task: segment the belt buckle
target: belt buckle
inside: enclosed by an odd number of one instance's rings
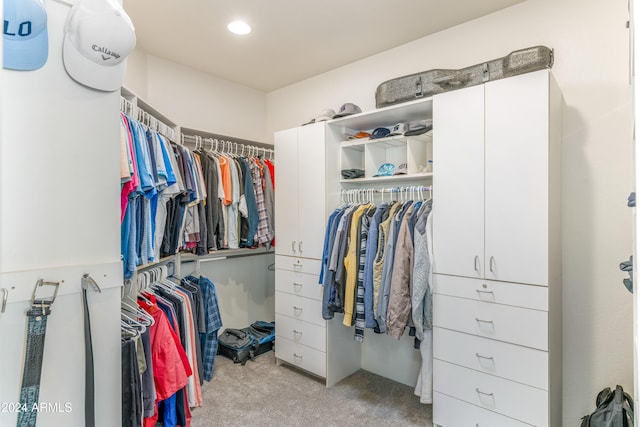
[[[34,288],[32,299],[32,306],[41,306],[43,312],[45,308],[50,308],[57,296],[58,291],[60,282],[53,282],[45,281],[39,278]],[[54,291],[53,295],[49,297],[37,298],[36,297],[37,292],[39,288],[45,286],[54,286]]]

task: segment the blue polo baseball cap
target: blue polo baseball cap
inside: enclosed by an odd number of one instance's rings
[[[4,30],[3,35],[3,68],[22,71],[29,71],[39,69],[47,62],[48,54],[48,42],[47,15],[44,0],[4,0],[3,7]]]

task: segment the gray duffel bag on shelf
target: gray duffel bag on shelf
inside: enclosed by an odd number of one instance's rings
[[[487,82],[552,67],[554,57],[552,49],[544,46],[536,46],[512,52],[504,57],[457,70],[443,69],[436,69],[417,73],[385,81],[376,88],[376,107],[380,108],[466,87],[473,86]]]

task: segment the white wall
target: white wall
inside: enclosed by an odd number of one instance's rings
[[[133,61],[129,64],[125,86],[141,97],[159,111],[180,126],[260,142],[271,142],[272,136],[266,132],[266,94],[256,90],[212,76],[177,63],[154,56],[137,50]]]
[[[258,320],[271,321],[275,320],[275,279],[273,271],[268,268],[274,264],[274,253],[206,261],[201,263],[199,273],[215,282],[221,317],[223,324],[223,328],[243,328]],[[181,264],[181,275],[185,276],[194,272],[196,267],[195,262]],[[255,250],[263,253],[263,248]]]
[[[626,199],[632,188],[631,93],[628,81],[628,12],[626,0],[529,0],[510,8],[416,41],[268,94],[268,133],[304,123],[324,108],[338,108],[343,102],[355,102],[365,111],[375,108],[375,89],[382,81],[415,72],[437,68],[460,68],[503,56],[513,50],[536,45],[545,45],[555,49],[556,57],[553,72],[565,98],[563,130],[563,167],[564,347],[564,425],[577,425],[580,417],[593,409],[595,395],[602,387],[620,384],[633,391],[632,298],[620,283],[624,276],[618,269],[618,262],[628,258],[632,250],[631,231],[631,209],[626,207]]]
[[[145,100],[148,98],[148,80],[147,75],[148,71],[147,66],[147,54],[138,48],[137,48],[127,57],[127,70],[125,78],[124,87],[136,94],[139,97]]]
[[[102,289],[102,293],[88,291],[93,343],[95,374],[96,426],[112,426],[119,423],[121,410],[120,345],[120,288],[122,284],[122,264],[120,260],[119,218],[120,206],[118,93],[93,90],[74,82],[65,71],[62,59],[63,28],[70,8],[58,2],[46,2],[49,50],[47,62],[41,69],[25,72],[0,69],[0,279],[0,288],[9,289],[6,312],[0,315],[0,365],[4,368],[0,383],[0,402],[19,402],[25,347],[27,315],[37,279],[60,283],[58,295],[48,316],[39,402],[70,406],[71,412],[43,411],[37,415],[38,425],[84,426],[84,339],[81,276],[86,273],[91,275]],[[0,425],[16,425],[17,411],[0,411]]]

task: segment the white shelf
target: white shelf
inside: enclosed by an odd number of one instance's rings
[[[399,182],[410,181],[423,180],[427,178],[431,178],[433,175],[432,171],[427,173],[408,174],[388,176],[373,177],[369,177],[350,179],[341,179],[339,183],[350,184],[373,183],[380,183]]]
[[[369,112],[365,112],[328,121],[329,126],[342,126],[346,128],[363,130],[368,129],[373,129],[377,127],[389,127],[399,123],[407,123],[411,121],[415,121],[429,119],[432,117],[432,98],[424,98],[418,100],[385,107]]]
[[[421,135],[409,136],[398,135],[384,138],[372,139],[351,140],[340,143],[340,170],[351,169],[362,169],[367,177],[347,180],[340,180],[341,183],[372,183],[384,179],[388,181],[405,181],[429,177],[431,175],[420,173],[432,159],[432,131]],[[397,175],[393,177],[379,177],[373,178],[381,165],[386,163],[390,163],[397,167],[402,164],[407,164],[407,176]]]

